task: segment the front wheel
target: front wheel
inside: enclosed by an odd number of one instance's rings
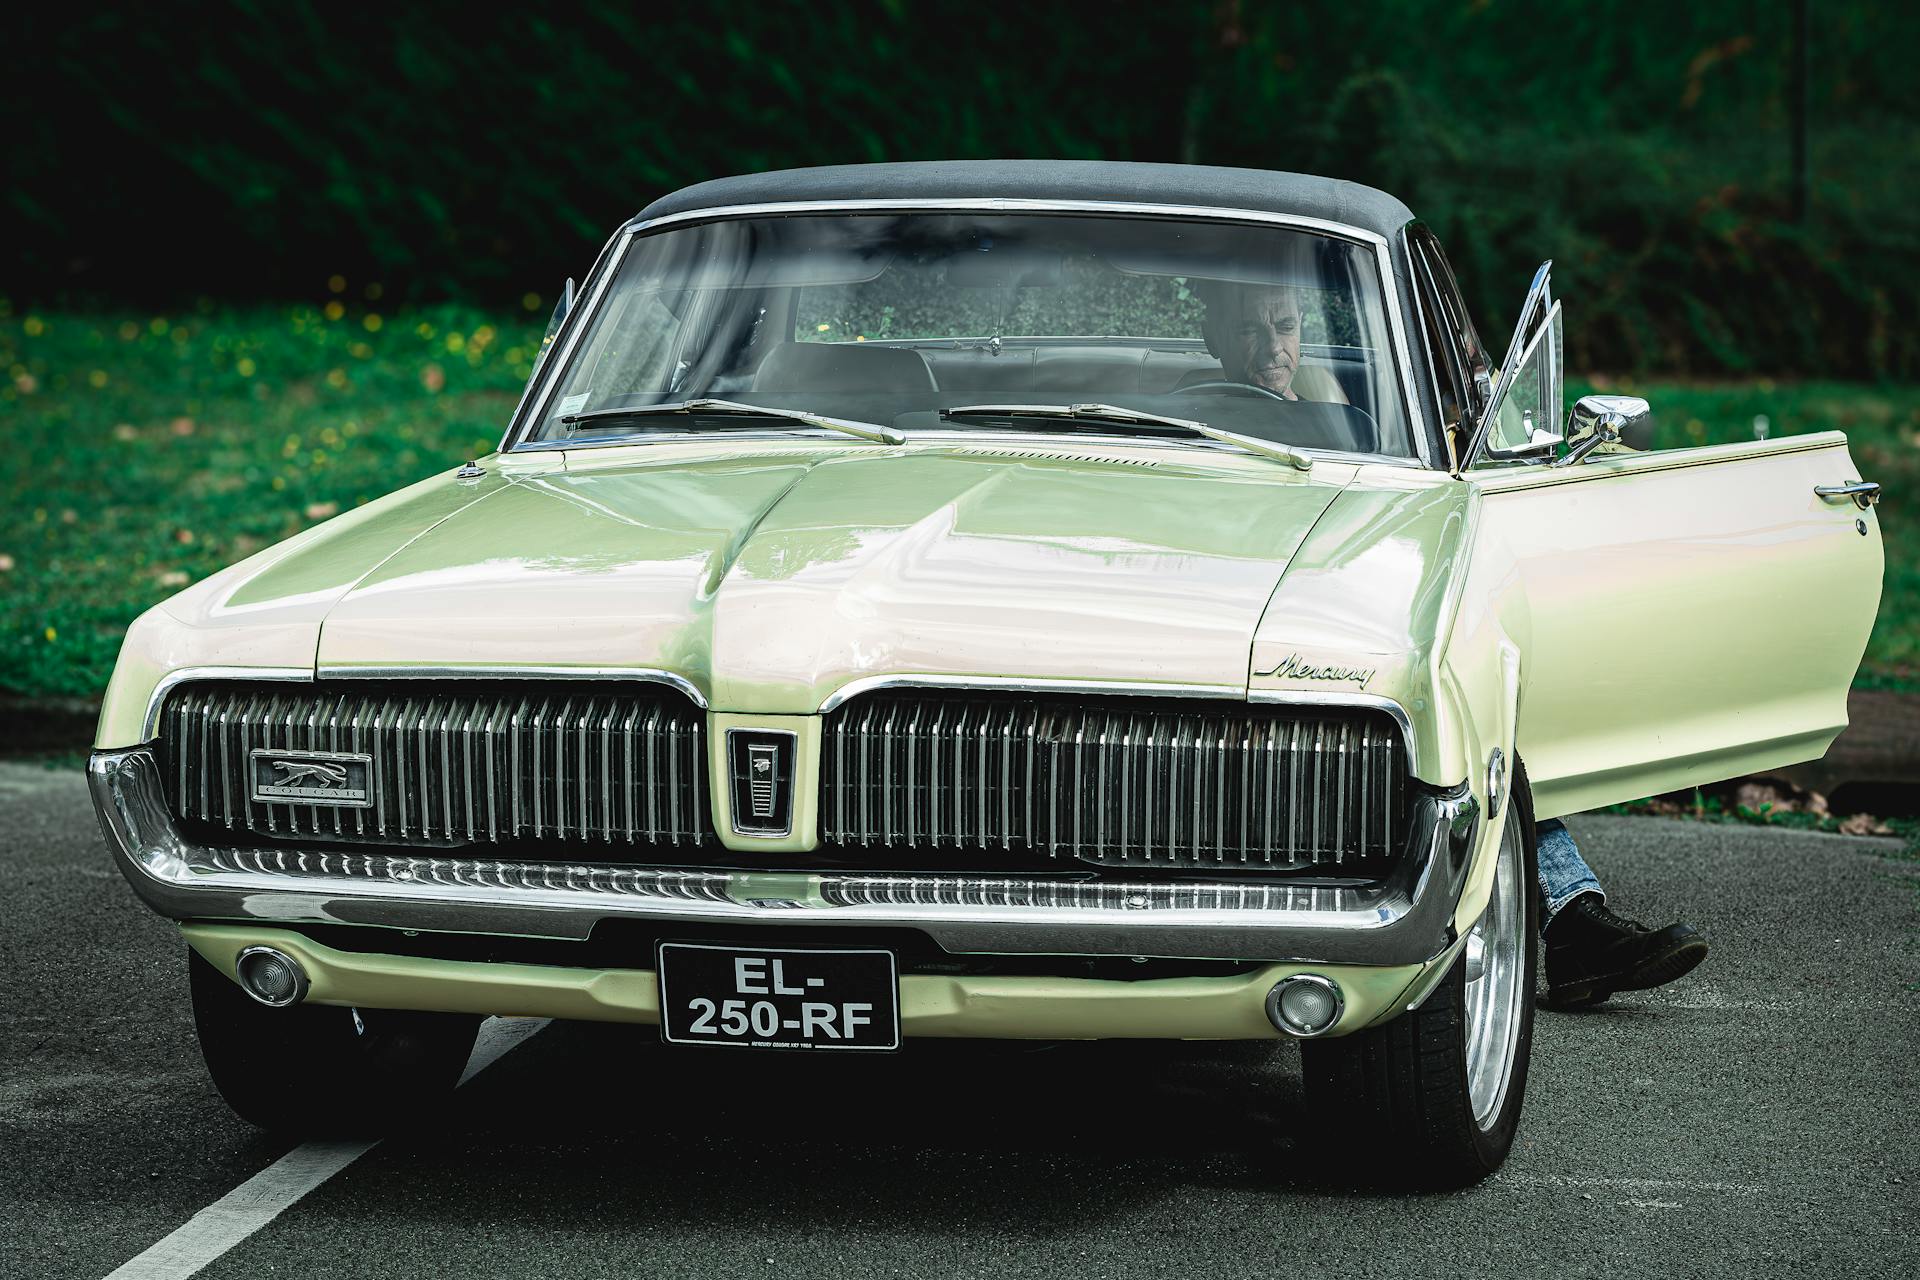
[[[1538,925],[1533,814],[1523,772],[1516,766],[1488,907],[1446,976],[1420,1008],[1377,1027],[1338,1039],[1303,1041],[1301,1052],[1310,1111],[1325,1118],[1331,1152],[1365,1177],[1437,1187],[1461,1186],[1480,1180],[1498,1168],[1512,1147],[1523,1103],[1533,1020]]]
[[[377,1136],[425,1113],[454,1089],[474,1044],[481,1019],[471,1015],[350,1008],[305,1004],[276,1009],[259,1003],[196,952],[189,951],[189,977],[196,1028],[209,1075],[234,1112],[257,1127],[298,1136]]]

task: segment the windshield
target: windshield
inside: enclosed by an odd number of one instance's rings
[[[611,411],[706,398],[827,415],[898,429],[1100,431],[1104,424],[1084,416],[1054,421],[977,412],[942,418],[942,408],[1099,403],[1184,419],[1288,445],[1404,456],[1414,453],[1390,348],[1381,284],[1372,249],[1325,234],[1193,219],[998,213],[859,213],[730,219],[654,233],[633,242],[542,405],[530,441],[592,441],[768,422],[684,414],[623,417]]]

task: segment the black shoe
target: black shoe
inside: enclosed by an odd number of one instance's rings
[[[1674,981],[1694,969],[1707,955],[1707,943],[1692,927],[1679,922],[1655,931],[1611,912],[1597,893],[1583,893],[1560,910],[1545,930],[1547,991],[1546,1002],[1551,1008],[1568,1009],[1597,1005],[1619,991],[1650,989]]]

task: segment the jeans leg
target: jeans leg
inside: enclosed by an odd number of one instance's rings
[[[1542,925],[1543,930],[1558,912],[1574,898],[1585,892],[1604,893],[1594,873],[1585,861],[1564,823],[1557,819],[1550,819],[1537,824],[1538,873],[1543,904]]]

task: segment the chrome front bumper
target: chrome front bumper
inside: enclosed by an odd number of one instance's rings
[[[1422,794],[1415,803],[1406,855],[1386,881],[1360,888],[1268,884],[1075,881],[996,876],[751,872],[427,856],[407,850],[343,846],[216,848],[189,843],[169,815],[154,751],[146,747],[94,753],[88,767],[93,799],[115,859],[134,889],[153,909],[173,919],[382,926],[424,931],[584,940],[601,919],[636,919],[694,927],[702,924],[914,928],[952,953],[1114,955],[1395,965],[1425,962],[1451,944],[1451,920],[1480,824],[1477,804],[1468,789]]]

